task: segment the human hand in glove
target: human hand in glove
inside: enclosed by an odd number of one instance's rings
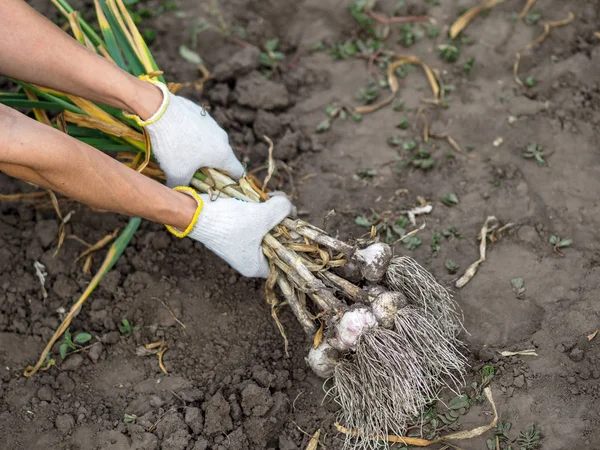
[[[203,108],[182,97],[171,94],[166,86],[159,82],[152,82],[163,92],[163,100],[161,106],[149,119],[143,120],[133,115],[126,115],[135,119],[139,125],[145,128],[149,135],[153,154],[156,158],[160,167],[166,175],[167,183],[169,187],[188,185],[197,170],[204,167],[216,168],[228,172],[232,178],[238,179],[244,174],[244,168],[234,154],[229,144],[228,135]]]
[[[175,190],[179,190],[193,196],[198,202],[198,207],[196,215],[186,230],[182,232],[170,227],[166,227],[176,235],[182,237],[186,235],[200,242],[224,260],[233,268],[246,277],[268,278],[270,269],[261,247],[263,236],[290,214],[292,209],[292,204],[285,196],[277,195],[262,203],[254,203],[232,198],[218,198],[212,201],[208,195],[199,195],[190,188],[176,187]]]

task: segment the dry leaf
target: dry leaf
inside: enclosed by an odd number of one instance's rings
[[[506,0],[484,0],[478,5],[472,8],[467,11],[456,20],[452,25],[450,29],[449,34],[451,39],[455,39],[469,24],[473,19],[483,11],[491,8],[500,3],[502,3]]]
[[[390,95],[378,103],[371,105],[362,106],[354,108],[353,113],[364,114],[373,112],[392,102],[399,89],[399,83],[395,73],[397,68],[403,65],[408,64],[417,65],[423,68],[432,90],[434,101],[437,102],[440,98],[440,83],[439,79],[428,65],[420,59],[414,56],[401,54],[392,53],[392,56],[399,58],[388,66],[387,74],[388,82],[391,91]]]
[[[34,261],[34,266],[36,275],[40,283],[42,291],[43,297],[45,299],[46,299],[48,295],[47,291],[45,287],[46,276],[48,275],[46,269],[44,265],[37,261]]]
[[[272,141],[269,137],[265,135],[263,137],[267,142],[269,146],[268,153],[268,172],[262,184],[262,190],[265,191],[267,190],[267,186],[273,174],[276,167],[274,161],[273,157],[273,153],[274,145]]]
[[[321,431],[319,428],[314,434],[311,439],[306,449],[307,450],[317,450]]]
[[[20,200],[30,198],[37,198],[42,197],[48,195],[48,191],[39,191],[35,192],[28,193],[12,194],[0,194],[0,201],[7,201]]]
[[[476,273],[480,264],[486,260],[487,237],[487,233],[494,230],[498,227],[498,220],[493,216],[488,216],[480,232],[480,255],[479,259],[469,266],[463,275],[455,284],[457,288],[462,288],[469,282]]]
[[[81,253],[75,260],[76,262],[96,251],[101,249],[117,237],[120,228],[116,228],[112,233],[105,236]]]
[[[535,351],[535,349],[526,349],[528,350],[514,351],[505,351],[499,352],[502,356],[506,357],[513,356],[539,356]]]
[[[419,206],[421,207],[416,207],[408,211],[407,212],[408,217],[410,222],[413,226],[416,226],[416,221],[415,217],[418,215],[425,214],[429,214],[433,210],[433,206],[429,204],[430,205]]]
[[[519,16],[520,21],[521,20],[525,19],[526,16],[529,12],[537,0],[527,0],[527,2],[525,6],[521,12]]]
[[[515,57],[515,61],[513,65],[513,78],[516,83],[520,86],[524,86],[524,84],[518,76],[518,72],[520,60],[522,53],[543,42],[548,36],[553,28],[561,27],[566,25],[570,23],[574,20],[574,14],[571,12],[569,12],[567,18],[562,20],[557,21],[545,22],[544,25],[544,29],[543,33],[534,40],[529,43],[523,47],[520,51],[516,53]]]
[[[313,344],[313,349],[317,349],[323,339],[324,326],[324,322],[321,322],[320,326],[316,333],[315,334]]]

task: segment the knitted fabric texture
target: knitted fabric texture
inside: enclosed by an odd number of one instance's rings
[[[205,110],[187,99],[171,94],[167,89],[162,89],[164,98],[163,103],[169,102],[162,116],[145,126],[149,134],[153,153],[166,176],[169,187],[189,184],[196,170],[205,167],[215,168],[228,172],[233,178],[238,179],[244,174],[244,168],[235,156],[229,143],[227,134]]]
[[[263,236],[290,214],[292,207],[291,202],[283,196],[276,196],[263,203],[253,203],[235,199],[221,198],[211,202],[209,195],[200,195],[204,202],[203,209],[194,227],[188,236],[202,243],[209,249],[226,261],[230,266],[246,277],[255,277],[268,278],[270,271],[269,266],[261,248]]]

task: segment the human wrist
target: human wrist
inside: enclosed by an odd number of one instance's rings
[[[127,112],[134,114],[144,121],[152,117],[159,109],[163,103],[164,98],[163,93],[159,87],[154,84],[141,79],[132,77],[131,85],[127,90],[126,100],[125,102]]]
[[[172,208],[169,219],[169,220],[164,223],[178,230],[185,230],[193,220],[199,205],[197,201],[192,197],[184,193],[171,190],[172,194],[171,198],[169,202]]]

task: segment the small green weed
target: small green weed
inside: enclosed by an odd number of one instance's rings
[[[398,0],[392,11],[392,15],[395,16],[399,15],[400,11],[406,7],[406,0]]]
[[[433,39],[438,38],[440,34],[440,30],[439,28],[431,24],[427,26],[426,30],[426,34],[428,38]]]
[[[63,340],[59,347],[59,353],[62,360],[64,360],[69,355],[69,350],[74,351],[78,351],[83,348],[81,344],[85,344],[86,342],[90,341],[92,337],[91,334],[83,332],[78,334],[72,339],[70,331],[68,327],[63,336]]]
[[[457,60],[460,55],[460,50],[457,46],[450,44],[443,44],[438,46],[438,50],[440,57],[444,60],[449,63],[453,63]]]
[[[451,226],[442,232],[443,236],[447,239],[455,238],[460,239],[462,239],[462,235],[460,234],[455,226]]]
[[[525,290],[524,286],[524,282],[523,278],[518,277],[516,278],[511,279],[511,285],[515,293],[517,298],[521,297]]]
[[[446,85],[444,85],[443,89],[445,97],[446,96],[450,94],[456,90],[456,88],[454,85],[450,84]]]
[[[563,239],[556,235],[552,235],[549,240],[549,242],[553,247],[554,252],[558,254],[560,256],[564,256],[560,249],[565,248],[567,248],[571,246],[573,241],[569,238]]]
[[[417,26],[416,28],[414,24],[409,23],[403,24],[400,30],[400,37],[398,43],[405,47],[410,47],[423,37],[423,33]]]
[[[447,270],[449,274],[456,274],[460,266],[452,261],[450,260],[449,260],[445,262],[445,267]]]
[[[538,447],[540,443],[540,429],[535,425],[533,425],[528,428],[520,432],[517,439],[517,443],[521,450],[532,450]]]
[[[401,99],[394,104],[393,109],[394,111],[399,112],[404,111],[405,105],[404,101]]]
[[[361,180],[364,180],[369,182],[373,180],[375,175],[378,174],[376,170],[372,168],[365,168],[361,169],[356,170],[356,177]]]
[[[396,147],[400,146],[403,142],[403,139],[400,137],[394,136],[390,136],[387,140],[388,145],[392,147]]]
[[[459,199],[456,193],[450,193],[450,194],[444,195],[441,200],[444,205],[450,207],[457,205],[459,203]]]
[[[412,139],[404,142],[402,145],[403,152],[409,155],[409,158],[398,156],[396,159],[397,163],[395,168],[393,170],[398,173],[403,168],[410,166],[424,170],[428,170],[436,166],[436,161],[431,156],[429,152],[419,149],[416,141]],[[399,145],[402,140],[395,137],[388,139],[388,145],[395,146]]]
[[[348,59],[352,57],[357,53],[358,53],[358,49],[354,41],[347,41],[343,43],[336,43],[330,53],[330,56],[335,60],[343,60]]]
[[[534,159],[538,166],[544,166],[546,163],[544,159],[544,155],[545,151],[543,147],[535,143],[533,143],[528,145],[526,149],[523,153],[522,156],[527,159]]]
[[[367,105],[375,103],[375,102],[379,96],[379,88],[377,84],[373,80],[369,80],[367,86],[367,87],[359,89],[356,94],[356,99]]]
[[[47,370],[51,367],[56,365],[56,360],[52,357],[50,353],[49,352],[46,356],[44,366],[43,364],[44,369],[42,370]]]
[[[368,15],[366,11],[370,4],[370,0],[355,0],[350,3],[349,8],[350,13],[355,20],[358,24],[363,32],[364,32],[369,36],[376,36],[375,23],[374,19]]]
[[[540,21],[542,17],[542,13],[539,11],[533,11],[528,13],[525,17],[525,22],[530,25],[532,25],[536,24]]]
[[[259,61],[262,68],[262,74],[268,77],[272,76],[273,71],[277,70],[279,63],[286,57],[279,49],[279,39],[277,38],[267,40],[263,47],[264,51],[260,53],[259,57]]]
[[[495,431],[495,435],[499,437],[499,441],[502,443],[506,443],[510,442],[510,438],[508,434],[511,428],[512,424],[509,422],[505,422],[504,425],[501,421],[497,427]]]
[[[404,117],[396,126],[397,128],[402,129],[407,129],[409,125],[408,120],[405,118]]]
[[[315,129],[316,132],[318,133],[322,133],[329,130],[330,129],[332,124],[330,120],[331,119],[325,119],[317,125]]]
[[[403,150],[407,152],[409,152],[417,148],[418,145],[417,144],[415,140],[409,140],[403,144]]]
[[[410,65],[406,64],[401,66],[396,69],[396,75],[400,78],[405,78],[411,73],[417,70],[417,67],[414,65]]]
[[[529,76],[525,79],[524,83],[527,88],[532,88],[536,86],[537,85],[537,81],[533,76]]]
[[[322,42],[316,42],[309,46],[308,50],[309,54],[311,54],[320,52],[324,52],[326,49],[326,47],[324,43]]]
[[[348,111],[346,107],[340,106],[334,104],[328,106],[325,110],[326,118],[316,126],[315,131],[318,133],[322,133],[330,129],[334,121],[337,119],[345,120],[349,117],[356,122],[360,122],[362,119],[362,115],[358,113],[352,111]]]
[[[131,335],[134,332],[139,330],[141,326],[137,325],[133,326],[129,321],[128,319],[124,318],[123,318],[120,326],[119,327],[119,331],[120,331],[122,335],[127,336]]]
[[[440,243],[441,239],[441,234],[438,232],[434,232],[432,236],[432,242],[431,249],[433,253],[437,253],[440,251],[441,247]]]
[[[125,413],[124,416],[124,420],[123,418],[124,423],[129,424],[135,423],[137,421],[138,417],[136,414],[129,414]]]
[[[517,438],[511,438],[509,434],[512,428],[512,424],[509,422],[500,422],[495,429],[494,434],[498,439],[487,439],[487,446],[488,450],[533,450],[539,447],[541,439],[540,430],[536,425],[533,425],[520,432]],[[499,443],[499,447],[495,446],[497,441]]]
[[[429,153],[424,151],[420,151],[411,161],[413,166],[420,169],[424,170],[428,170],[434,168],[436,164],[435,160],[431,157]]]
[[[419,237],[415,235],[410,235],[412,236],[408,236],[402,241],[406,249],[411,250],[413,250],[419,248],[422,244],[422,239]]]
[[[406,228],[410,222],[405,217],[397,218],[389,214],[378,214],[375,211],[370,219],[364,216],[356,216],[355,223],[361,227],[370,228],[374,226],[375,228],[386,243],[391,244],[406,235]],[[416,236],[410,236],[405,240],[409,240],[410,238]]]
[[[463,72],[468,73],[470,73],[472,70],[473,66],[475,62],[475,58],[471,57],[465,63],[463,67]]]

